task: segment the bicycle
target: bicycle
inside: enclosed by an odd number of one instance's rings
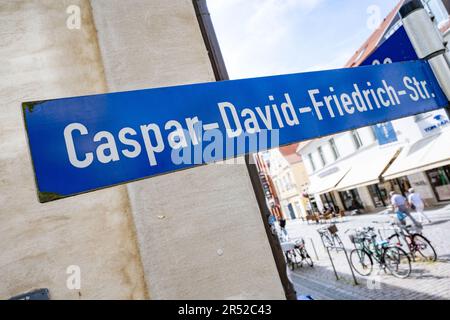
[[[401,227],[396,224],[397,223],[392,222],[391,224],[393,227],[394,233],[388,237],[387,236],[387,241],[392,244],[401,248],[405,245],[408,249],[410,253],[410,256],[415,263],[416,259],[416,253],[419,253],[421,257],[427,261],[431,261],[433,262],[437,260],[437,255],[435,250],[430,241],[426,237],[421,234],[417,232],[412,231],[412,226],[408,225]]]
[[[407,278],[411,272],[411,262],[407,253],[399,247],[390,245],[387,240],[376,241],[377,236],[373,227],[366,227],[361,230],[356,230],[356,234],[350,236],[350,240],[354,243],[355,247],[350,254],[350,259],[353,269],[359,274],[363,276],[367,276],[371,274],[373,270],[373,260],[375,260],[385,272],[387,268],[395,277],[402,278]]]
[[[320,228],[317,230],[321,237],[323,242],[324,246],[330,248],[336,248],[336,249],[340,248],[344,249],[344,246],[340,238],[337,233],[337,229],[336,225],[333,224],[332,226]]]
[[[292,247],[287,249],[285,252],[287,263],[290,269],[293,270],[298,266],[302,267],[304,262],[310,266],[311,267],[315,266],[305,247],[305,241],[302,239],[298,239],[292,246],[291,242]]]

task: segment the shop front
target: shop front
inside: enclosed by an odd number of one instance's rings
[[[339,203],[332,191],[336,189],[336,186],[349,171],[349,167],[340,168],[336,166],[329,169],[317,175],[310,178],[311,182],[307,192],[309,194],[310,200],[311,210],[315,212],[321,212],[326,209],[335,207],[337,210]]]
[[[389,147],[373,147],[352,158],[353,164],[349,172],[341,181],[337,186],[338,191],[344,207],[346,211],[361,210],[365,210],[370,211],[376,208],[385,207],[389,204],[389,191],[394,188],[389,184],[380,183],[380,177],[399,154],[400,150],[398,146],[391,146]]]
[[[446,129],[438,134],[421,139],[404,149],[396,160],[383,175],[384,180],[392,182],[393,190],[402,194],[406,195],[409,188],[412,187],[421,194],[423,198],[428,199],[429,203],[444,201],[450,201],[450,149],[447,144],[450,138],[450,130]]]
[[[379,183],[367,186],[370,195],[375,208],[382,208],[390,205],[390,197],[389,193],[392,191],[405,197],[407,197],[408,191],[411,187],[411,184],[408,178],[405,175],[404,177],[400,177],[386,181],[382,183]]]
[[[324,207],[324,210],[326,210],[330,209],[336,212],[338,212],[340,208],[339,207],[335,197],[333,193],[332,192],[328,192],[320,195],[321,200]]]
[[[375,184],[367,186],[368,190],[373,202],[375,208],[380,208],[385,207],[390,204],[389,203],[389,192],[385,183],[377,183],[379,184]]]
[[[339,192],[339,195],[343,204],[345,210],[347,211],[360,210],[364,210],[363,202],[362,202],[361,198],[357,189],[350,189],[352,190],[348,190]]]
[[[450,165],[445,166],[437,168],[426,171],[430,184],[438,201],[450,201]]]
[[[408,191],[411,187],[409,180],[406,176],[402,176],[388,181],[387,182],[390,191],[394,191],[395,193],[400,194],[406,197],[407,196],[409,192]]]

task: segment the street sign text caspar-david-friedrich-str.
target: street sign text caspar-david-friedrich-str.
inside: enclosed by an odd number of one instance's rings
[[[447,106],[447,102],[427,62],[413,61],[402,63],[238,80],[179,86],[23,103],[24,117],[40,201],[44,202],[130,181],[192,167],[266,149],[420,113]]]

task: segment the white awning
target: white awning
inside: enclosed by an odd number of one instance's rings
[[[392,179],[411,174],[432,169],[450,164],[450,130],[448,129],[436,135],[421,139],[403,150],[395,161],[383,175],[384,179],[387,180]]]
[[[349,170],[348,168],[342,169],[344,168],[334,167],[323,172],[321,176],[320,175],[311,177],[310,181],[310,185],[308,189],[308,194],[320,194],[328,192],[334,189],[337,185],[347,173]]]
[[[382,148],[376,147],[362,152],[357,156],[354,157],[351,161],[352,166],[350,170],[339,183],[336,188],[339,191],[343,191],[378,183],[379,182],[379,178],[386,170],[393,161],[400,153],[400,149],[397,145],[393,147]]]

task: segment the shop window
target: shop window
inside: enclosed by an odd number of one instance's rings
[[[344,192],[339,192],[341,199],[345,209],[346,210],[350,211],[355,210],[359,210],[364,209],[364,207],[361,200],[358,192],[355,188],[351,190],[343,191]]]
[[[411,188],[411,185],[407,177],[401,177],[396,179],[402,195],[405,196],[407,196],[409,188]]]
[[[389,203],[388,198],[388,193],[386,189],[381,185],[379,184],[369,185],[368,188],[369,192],[372,199],[375,207],[384,207]]]
[[[438,168],[431,170],[427,171],[427,174],[434,192],[436,196],[439,201],[443,201],[450,200],[450,165],[445,167]]]
[[[334,193],[323,193],[325,194],[321,194],[320,197],[324,207],[324,212],[328,211],[330,209],[335,212],[338,212],[340,208],[337,205],[337,203],[333,194]]]

